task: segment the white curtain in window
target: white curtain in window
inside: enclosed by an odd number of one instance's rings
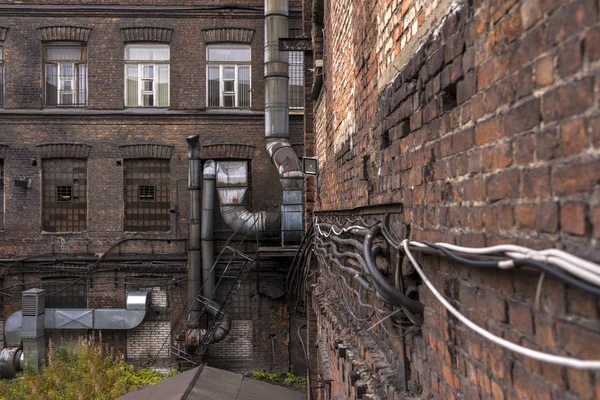
[[[46,104],[51,105],[56,105],[58,100],[58,64],[45,64],[46,89]]]
[[[138,105],[138,64],[134,65],[126,65],[126,106],[134,107]]]
[[[250,66],[238,66],[238,107],[250,107]]]
[[[220,107],[220,82],[219,78],[220,72],[220,67],[217,65],[209,65],[208,68],[208,107]]]
[[[218,62],[247,62],[251,61],[251,54],[249,46],[221,45],[217,45],[213,46],[208,47],[207,61]]]
[[[81,52],[81,46],[71,47],[46,47],[46,61],[74,61],[82,59]]]
[[[157,84],[157,107],[167,107],[169,104],[169,65],[157,65],[158,74],[157,72],[158,79]]]
[[[78,104],[86,104],[87,96],[87,64],[81,64],[77,65],[79,75],[78,76]]]
[[[162,45],[154,44],[150,45],[146,44],[133,44],[131,45],[126,45],[125,50],[125,60],[130,61],[170,61],[170,49],[169,45]]]

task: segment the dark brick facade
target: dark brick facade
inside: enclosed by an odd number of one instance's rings
[[[264,144],[264,83],[263,76],[264,30],[263,1],[232,1],[207,4],[197,1],[40,1],[38,6],[1,1],[0,14],[3,35],[5,83],[4,108],[0,109],[0,145],[5,173],[5,208],[3,229],[0,233],[0,255],[4,288],[4,319],[20,307],[19,293],[25,288],[37,286],[42,278],[79,276],[95,258],[120,241],[130,239],[115,247],[88,280],[88,308],[124,308],[125,294],[140,277],[169,278],[161,287],[167,291],[168,316],[176,336],[184,331],[186,319],[180,313],[186,302],[186,267],[188,210],[186,137],[199,133],[203,157],[241,158],[250,160],[252,210],[279,210],[281,191],[276,170],[271,164]],[[41,232],[41,158],[53,156],[41,144],[58,144],[66,146],[85,144],[87,149],[87,229],[83,232],[58,234]],[[252,108],[244,110],[206,109],[206,52],[205,29],[246,32],[234,37],[251,46]],[[169,159],[170,230],[166,232],[124,232],[124,160],[138,154]],[[170,107],[166,109],[128,109],[124,107],[124,43],[131,40],[156,41],[170,43]],[[88,52],[88,107],[73,109],[43,107],[42,53],[44,40],[60,40],[75,39],[84,41]],[[301,147],[303,140],[302,115],[291,116],[291,141]],[[119,351],[127,353],[125,332],[106,332],[103,337]],[[287,312],[281,300],[271,300],[277,318],[287,318]],[[254,255],[257,247],[252,243],[240,249]],[[298,26],[300,13],[296,8],[292,13],[298,21],[291,20],[290,27]],[[255,320],[266,319],[264,306],[255,315]],[[153,144],[158,151],[132,149],[131,144],[150,150]],[[287,368],[287,359],[277,366],[282,370]],[[287,350],[282,339],[278,354]],[[228,237],[227,233],[216,235],[220,240]],[[266,247],[278,243],[259,243]]]
[[[600,159],[598,135],[599,54],[598,50],[598,1],[492,0],[459,1],[389,2],[303,2],[305,15],[324,6],[324,49],[316,27],[320,22],[313,17],[314,58],[324,56],[324,87],[315,103],[314,144],[321,163],[316,215],[363,214],[367,219],[386,221],[400,238],[446,242],[472,247],[511,243],[538,249],[557,247],[594,262],[600,262],[599,227]],[[367,331],[377,320],[328,274],[322,263],[308,304],[309,348],[315,396],[344,398],[529,399],[592,399],[600,396],[600,374],[535,361],[508,351],[485,340],[451,317],[424,285],[418,284],[418,297],[425,305],[424,323],[419,334],[394,327],[389,320]],[[545,276],[538,305],[534,298],[540,275],[530,271],[493,271],[470,268],[433,256],[420,255],[418,259],[433,284],[475,323],[508,340],[541,351],[585,359],[600,359],[599,299]],[[388,249],[378,263],[393,285],[396,250]],[[363,294],[363,301],[383,309],[385,304],[353,284]],[[405,259],[402,270],[409,283],[415,274]],[[352,319],[342,301],[347,302],[363,323]],[[319,356],[318,346],[325,347],[327,357]]]

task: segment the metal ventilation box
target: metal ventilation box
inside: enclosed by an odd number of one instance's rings
[[[44,335],[45,303],[45,290],[35,288],[22,292],[22,338],[37,338]]]

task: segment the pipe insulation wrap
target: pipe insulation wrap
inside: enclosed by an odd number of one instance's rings
[[[201,304],[195,299],[200,292],[201,284],[201,207],[200,203],[201,173],[200,144],[199,135],[195,135],[187,138],[188,148],[188,179],[189,201],[189,235],[188,258],[188,303],[190,310],[188,317],[188,328],[198,328],[200,321]]]

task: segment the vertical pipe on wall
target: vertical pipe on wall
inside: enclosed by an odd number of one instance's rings
[[[203,174],[202,220],[201,231],[202,264],[203,288],[204,298],[212,299],[215,286],[215,273],[212,269],[214,262],[214,242],[213,233],[214,225],[213,221],[214,215],[216,164],[214,160],[209,160],[204,163]]]
[[[188,328],[198,328],[200,321],[200,304],[195,298],[200,294],[201,282],[201,249],[200,220],[201,216],[200,193],[201,162],[200,159],[200,146],[199,135],[187,137],[188,149],[188,178],[189,200],[189,234],[188,257],[188,304],[190,307],[190,312],[188,318]]]
[[[266,147],[272,161],[278,169],[283,190],[283,202],[281,208],[281,234],[282,246],[289,242],[299,242],[303,234],[303,212],[304,186],[302,170],[300,161],[289,141],[289,107],[288,98],[289,72],[288,53],[279,51],[279,38],[288,38],[289,30],[288,18],[289,12],[289,0],[265,0],[265,50],[264,59],[265,95],[265,125]]]

